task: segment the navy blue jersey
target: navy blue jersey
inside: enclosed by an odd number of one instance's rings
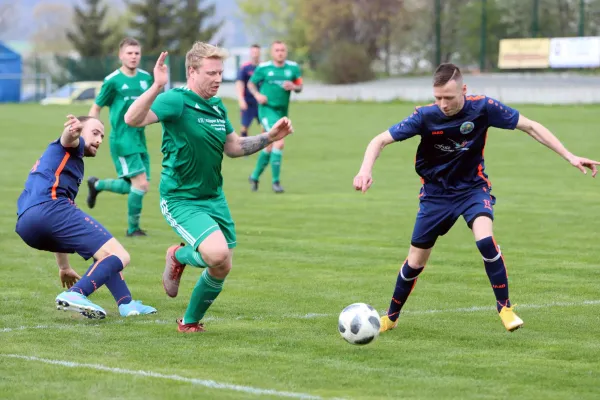
[[[75,148],[66,148],[61,145],[60,138],[55,141],[51,142],[40,158],[36,162],[32,168],[25,183],[25,188],[19,197],[17,215],[21,215],[31,207],[49,201],[64,198],[74,201],[84,176],[84,164],[83,160],[85,143],[82,137],[79,141],[79,146]]]
[[[251,63],[252,62],[247,62],[242,65],[238,73],[237,80],[244,82],[244,97],[246,102],[250,107],[258,104],[255,98],[248,90],[247,85],[257,66]]]
[[[401,141],[420,134],[421,140],[416,153],[415,168],[424,184],[446,191],[460,191],[485,185],[492,187],[485,172],[484,153],[488,127],[493,127],[514,130],[519,120],[519,112],[493,99],[483,96],[467,96],[462,110],[454,116],[445,116],[436,104],[416,108],[414,114],[388,129],[395,141]]]

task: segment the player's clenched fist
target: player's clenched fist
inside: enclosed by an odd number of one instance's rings
[[[364,193],[369,189],[372,184],[372,178],[370,174],[360,173],[354,178],[353,184],[356,191],[361,191]]]

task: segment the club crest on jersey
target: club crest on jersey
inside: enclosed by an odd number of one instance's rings
[[[471,133],[474,129],[475,126],[473,122],[467,121],[468,122],[464,122],[460,127],[460,132],[463,134],[467,134]]]
[[[146,90],[148,87],[148,85],[146,81],[140,81],[140,85],[143,90]]]
[[[290,77],[291,77],[292,72],[289,70],[285,70],[284,75],[285,73],[285,76],[289,78]]]

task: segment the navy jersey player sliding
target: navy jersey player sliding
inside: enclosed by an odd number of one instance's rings
[[[133,300],[122,273],[123,268],[129,264],[130,256],[120,243],[97,221],[79,209],[74,202],[84,175],[84,164],[83,157],[95,157],[104,136],[104,127],[101,121],[92,117],[75,117],[69,114],[64,130],[59,139],[51,142],[45,151],[32,168],[25,184],[25,188],[18,200],[18,216],[16,231],[26,244],[36,249],[54,252],[60,270],[59,275],[63,285],[67,290],[56,297],[57,308],[78,312],[89,318],[101,319],[106,316],[105,310],[88,300],[88,296],[105,284],[117,302],[120,314],[126,316],[155,313],[156,309]],[[68,254],[76,252],[86,260],[93,257],[94,261],[82,278],[70,267]]]
[[[542,125],[523,116],[516,110],[485,96],[466,96],[467,89],[463,82],[459,68],[452,64],[442,64],[436,70],[433,80],[435,104],[417,108],[412,115],[375,137],[368,145],[361,168],[353,183],[356,190],[366,192],[372,184],[372,168],[384,146],[419,135],[421,139],[416,156],[416,171],[421,176],[423,185],[420,194],[420,207],[417,215],[408,256],[399,273],[394,291],[387,314],[381,317],[381,332],[397,327],[399,314],[425,265],[438,237],[448,232],[461,215],[472,231],[497,301],[497,311],[507,331],[514,331],[522,326],[523,322],[514,312],[509,299],[508,280],[503,256],[493,236],[492,224],[495,199],[491,194],[491,185],[484,170],[483,152],[489,127],[513,130],[519,129],[554,151],[585,174],[588,167],[595,178],[599,162],[579,157],[570,153],[552,133]]]

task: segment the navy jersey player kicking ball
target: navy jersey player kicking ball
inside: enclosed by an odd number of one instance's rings
[[[508,279],[503,256],[493,236],[492,224],[495,199],[491,194],[491,184],[484,170],[483,152],[489,127],[513,130],[519,129],[558,154],[573,166],[585,173],[588,167],[595,178],[599,162],[579,157],[569,152],[549,130],[539,123],[520,115],[518,111],[486,96],[466,96],[467,90],[458,67],[452,64],[442,64],[436,70],[433,80],[434,104],[418,108],[410,116],[374,138],[368,145],[361,168],[353,183],[356,190],[366,192],[372,184],[372,168],[382,149],[387,145],[419,135],[421,140],[417,150],[415,169],[424,182],[420,192],[420,207],[417,215],[408,256],[400,270],[387,314],[381,317],[381,332],[397,327],[399,314],[429,258],[434,245],[438,237],[447,233],[461,215],[472,231],[495,295],[497,308],[501,320],[508,331],[514,331],[522,326],[523,322],[514,312],[509,299]]]
[[[70,114],[60,138],[50,143],[46,150],[33,166],[26,181],[24,190],[18,200],[16,231],[26,244],[35,249],[54,252],[60,270],[59,275],[63,285],[68,290],[55,297],[58,308],[77,312],[89,318],[101,319],[106,316],[105,310],[87,299],[90,295],[105,284],[114,297],[121,315],[127,316],[156,313],[156,309],[133,300],[121,271],[130,263],[130,256],[120,243],[97,221],[79,209],[74,202],[84,175],[84,157],[95,157],[104,136],[104,127],[101,121],[92,117],[75,117]],[[67,254],[76,252],[85,259],[93,258],[94,262],[81,278],[70,266]]]

